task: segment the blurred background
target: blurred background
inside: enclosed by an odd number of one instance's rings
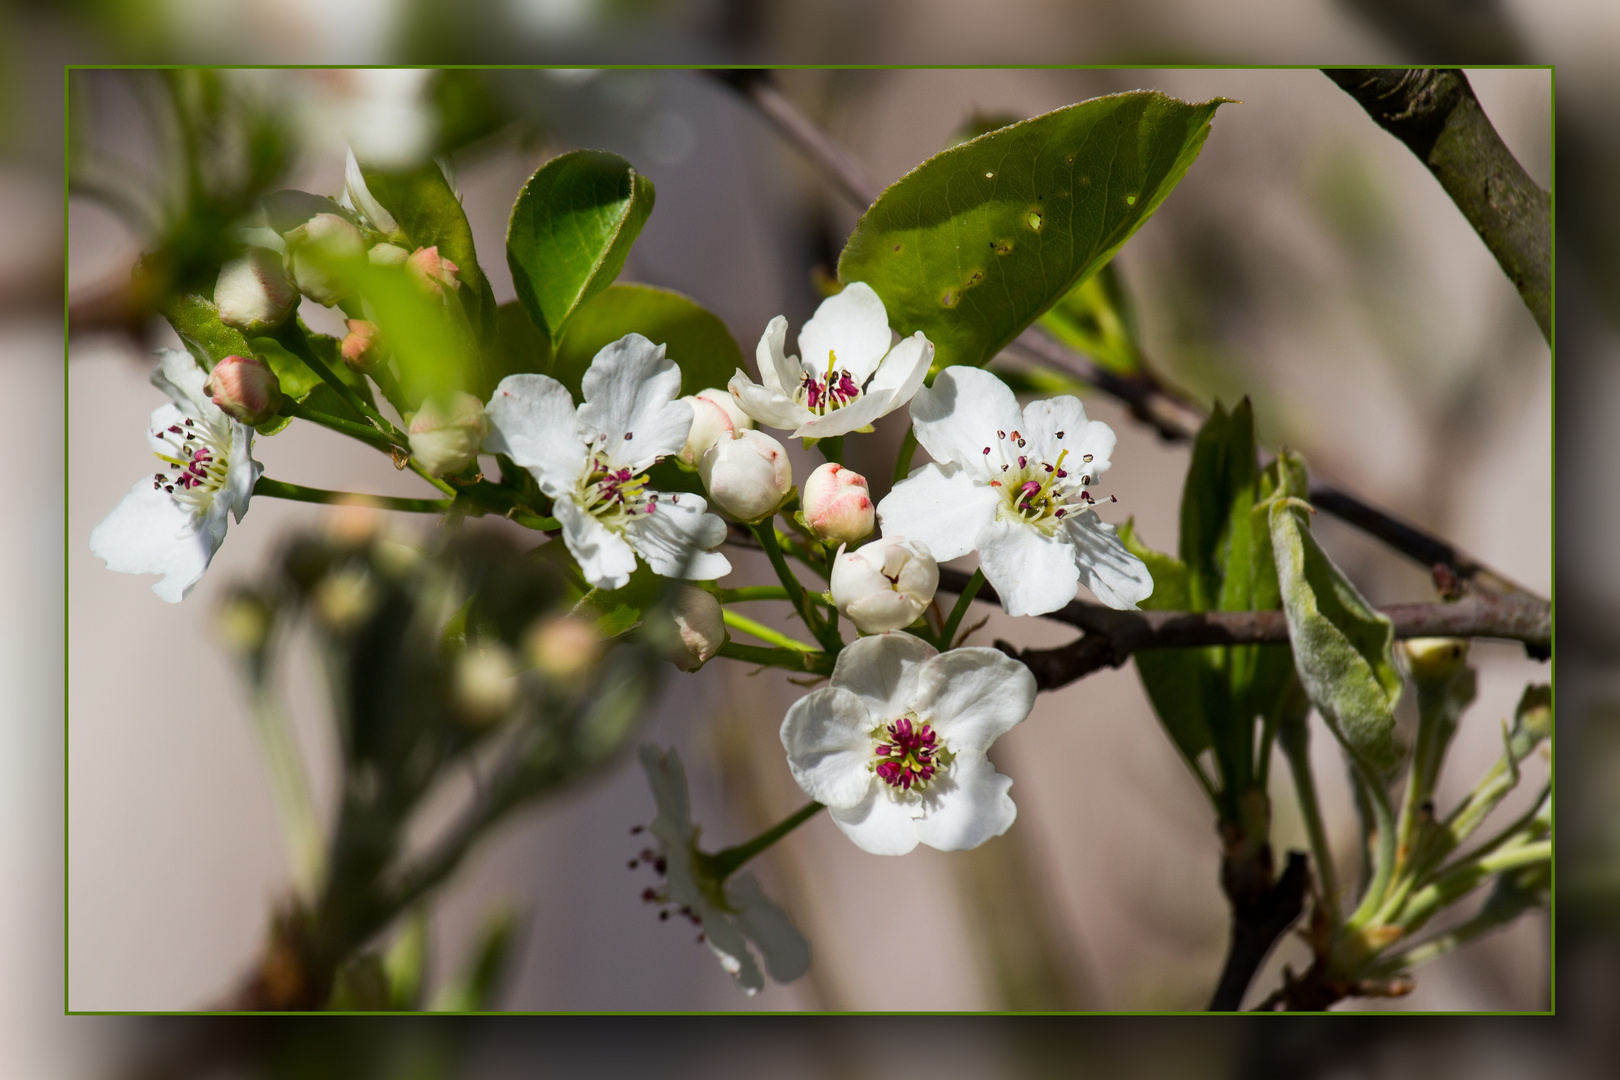
[[[1246,7],[1218,18],[1183,3],[1135,4],[1127,18],[1090,5],[1011,4],[990,25],[971,7],[829,5],[816,18],[753,4],[477,4],[449,20],[420,5],[233,5],[230,17],[167,4],[13,9],[3,197],[13,241],[0,262],[5,378],[35,460],[54,457],[65,424],[72,457],[27,469],[5,532],[5,700],[0,954],[8,957],[0,1033],[17,1075],[119,1075],[134,1062],[226,1068],[257,1055],[298,1076],[322,1059],[335,1075],[506,1075],[544,1055],[559,1075],[615,1075],[653,1054],[675,1076],[788,1060],[806,1077],[922,1067],[951,1075],[1041,1075],[1079,1059],[1108,1074],[1322,1073],[1603,1074],[1613,1067],[1615,794],[1618,718],[1613,615],[1620,584],[1601,538],[1614,512],[1604,486],[1616,310],[1612,220],[1582,215],[1581,195],[1613,189],[1612,159],[1614,134],[1601,110],[1618,28],[1598,6],[1414,5],[1400,19],[1375,3]],[[370,1025],[335,1036],[333,1025],[209,1023],[205,1058],[188,1023],[54,1017],[69,1009],[162,1010],[205,1007],[241,976],[286,878],[285,858],[236,681],[210,642],[211,599],[259,565],[289,526],[320,523],[319,510],[259,499],[187,604],[172,609],[89,557],[83,538],[126,490],[152,394],[145,381],[156,328],[128,323],[127,268],[150,237],[92,197],[68,200],[67,280],[75,324],[60,417],[60,64],[154,59],[267,62],[909,60],[1077,59],[1058,43],[1085,42],[1085,60],[1556,62],[1560,161],[1565,525],[1562,666],[1558,1022],[1400,1031],[1388,1039],[1289,1027],[1152,1037],[1125,1020],[996,1027],[934,1020],[840,1021],[824,1039],[779,1020]],[[1553,402],[1548,349],[1498,268],[1420,163],[1315,71],[792,71],[781,86],[887,183],[933,152],[974,112],[1026,115],[1110,91],[1151,86],[1188,99],[1233,96],[1190,176],[1119,258],[1153,359],[1202,401],[1253,394],[1264,440],[1301,448],[1316,470],[1445,535],[1535,591],[1551,590]],[[642,778],[631,768],[526,815],[479,852],[438,906],[434,948],[448,963],[498,902],[525,915],[520,963],[502,1004],[513,1009],[997,1010],[1029,1006],[1123,1011],[1198,1008],[1219,966],[1226,928],[1210,819],[1126,667],[1044,697],[1033,719],[997,746],[1000,766],[1018,780],[1019,827],[971,856],[866,857],[820,821],[775,848],[759,869],[817,949],[806,980],[744,1000],[703,950],[640,905],[626,830],[652,814]],[[496,127],[458,129],[457,180],[498,299],[512,296],[500,247],[509,203],[528,172],[557,151],[585,144],[623,153],[658,184],[658,205],[623,277],[685,291],[724,317],[747,352],[775,313],[798,325],[814,306],[811,270],[833,260],[856,214],[732,92],[699,73],[507,73],[456,80]],[[670,681],[648,733],[683,750],[706,837],[725,844],[746,837],[796,803],[774,730],[796,687],[728,665]],[[1542,1010],[1552,989],[1548,925],[1534,919],[1421,972],[1418,991],[1393,1008]],[[296,123],[308,141],[288,173],[291,186],[336,192],[346,123],[376,103],[375,77],[258,72],[237,83]],[[95,73],[74,84],[74,132],[106,152],[110,182],[160,192],[163,133],[142,119],[143,74]],[[1155,546],[1171,546],[1185,450],[1163,446],[1101,397],[1087,406],[1120,431],[1122,446],[1107,486]],[[1474,70],[1469,77],[1502,137],[1539,184],[1552,181],[1549,72]],[[415,489],[371,454],[297,429],[258,446],[273,477],[413,495]],[[1522,683],[1548,674],[1513,648],[1479,645],[1482,691],[1452,762],[1457,783],[1485,767]],[[1376,602],[1427,598],[1424,573],[1324,521],[1323,542]],[[933,946],[902,971],[869,961],[880,942],[872,911],[895,904],[915,913]],[[1348,801],[1325,736],[1318,767],[1346,861],[1355,846]],[[995,617],[978,638],[1054,644],[1071,635],[1054,625]],[[318,692],[293,697],[309,754],[330,761]],[[63,745],[59,580],[66,561],[71,735]],[[1276,792],[1278,846],[1299,842],[1285,780]],[[1255,982],[1262,994],[1304,950],[1289,942]],[[922,1040],[925,1061],[890,1065],[893,1040]],[[72,819],[70,865],[60,854],[64,804]],[[73,931],[65,966],[60,948],[64,898]],[[183,684],[163,656],[192,656]],[[60,787],[64,750],[73,759],[71,797]]]

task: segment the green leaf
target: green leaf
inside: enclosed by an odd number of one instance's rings
[[[264,359],[276,374],[282,394],[319,412],[345,418],[354,418],[349,405],[300,358],[281,344],[276,338],[265,336],[247,340],[252,353]],[[341,344],[336,338],[306,332],[306,340],[319,359],[325,362],[338,378],[368,404],[374,404],[370,387],[364,378],[343,363],[340,353]],[[256,427],[258,434],[267,436],[277,434],[290,423],[290,417],[278,416]]]
[[[600,349],[632,332],[641,334],[656,344],[667,345],[667,356],[681,369],[683,396],[709,388],[724,388],[736,370],[743,366],[743,353],[723,321],[711,312],[679,293],[643,285],[613,285],[579,308],[557,350],[549,373],[580,399],[582,376]]]
[[[1174,742],[1189,761],[1194,761],[1213,741],[1204,696],[1206,658],[1199,649],[1144,650],[1133,655],[1137,670],[1156,712]],[[1146,563],[1154,582],[1154,592],[1139,606],[1152,610],[1187,610],[1187,567],[1177,558],[1148,548],[1134,532],[1134,519],[1118,527],[1118,535],[1128,550]]]
[[[472,233],[460,201],[437,164],[430,162],[403,174],[363,168],[366,186],[374,198],[393,215],[410,248],[437,247],[439,255],[457,266],[461,287],[456,291],[469,320],[481,340],[494,340],[496,306],[491,288],[478,263]]]
[[[175,330],[185,347],[205,370],[211,370],[215,363],[231,355],[248,355],[252,351],[244,335],[238,330],[220,322],[217,308],[212,301],[196,294],[180,294],[169,299],[160,310]]]
[[[904,336],[921,329],[936,346],[936,366],[985,363],[1081,281],[1104,265],[1174,188],[1198,154],[1222,98],[1194,106],[1155,92],[1140,91],[1093,99],[996,130],[930,158],[885,191],[861,219],[839,259],[839,280],[868,282],[884,300],[892,326]]]
[[[462,974],[436,997],[433,1005],[434,1011],[466,1012],[491,1010],[497,1006],[499,997],[511,968],[518,937],[518,920],[516,912],[501,907],[486,918],[470,961]]]
[[[1340,741],[1368,766],[1381,774],[1393,768],[1399,759],[1393,737],[1394,709],[1402,690],[1401,676],[1393,658],[1393,622],[1373,608],[1320,549],[1309,529],[1307,508],[1296,499],[1278,499],[1272,502],[1267,513],[1275,564],[1298,674],[1310,698]]]
[[[552,350],[550,341],[534,324],[521,303],[510,301],[499,306],[496,311],[496,325],[495,346],[489,355],[490,377],[496,384],[507,375],[521,373],[549,374],[552,366]]]
[[[446,401],[454,392],[467,392],[486,400],[492,387],[490,364],[486,361],[464,307],[449,293],[434,298],[403,266],[381,266],[363,263],[353,268],[358,290],[398,370],[397,382],[389,400],[407,421],[429,396]]]
[[[654,205],[654,185],[616,154],[580,149],[554,158],[534,174],[521,191],[512,212],[507,235],[507,255],[517,293],[535,324],[556,344],[561,341],[569,321],[581,305],[612,283]]]
[[[317,215],[327,213],[341,217],[353,224],[359,225],[359,219],[353,212],[342,207],[331,199],[300,190],[284,189],[265,196],[259,201],[268,226],[278,234],[284,234],[304,224]]]
[[[1091,357],[1106,369],[1125,375],[1137,373],[1141,368],[1140,339],[1133,305],[1114,265],[1111,261],[1071,290],[1040,318],[1040,324],[1062,342]]]

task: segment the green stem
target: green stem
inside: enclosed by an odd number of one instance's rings
[[[268,771],[288,850],[295,886],[300,895],[308,899],[313,897],[321,879],[324,859],[324,836],[296,741],[272,690],[264,681],[257,681],[251,693],[254,727]]]
[[[414,499],[325,490],[275,480],[261,476],[253,489],[253,494],[309,503],[361,505],[406,512],[443,513],[450,508],[451,500]]]
[[[787,564],[778,541],[773,517],[751,526],[788,595],[790,601],[814,637],[827,646],[825,631],[813,608],[807,599],[803,587]]]
[[[1278,725],[1278,738],[1288,763],[1302,817],[1307,830],[1312,853],[1323,895],[1322,902],[1334,927],[1338,926],[1341,916],[1339,905],[1339,885],[1309,760],[1309,734],[1304,710],[1296,716],[1283,716]]]
[[[774,844],[824,808],[824,804],[812,800],[798,811],[746,843],[724,849],[711,857],[718,877],[722,881],[748,861]]]
[[[968,610],[972,601],[985,582],[982,569],[976,568],[955,604],[942,629],[938,640],[941,651],[950,650],[956,633]]]
[[[803,652],[818,652],[818,647],[801,642],[745,616],[730,610],[723,610],[723,618],[726,625],[776,646]]]
[[[844,436],[820,438],[817,443],[817,448],[823,455],[828,463],[843,464],[844,448]]]
[[[796,649],[750,646],[727,640],[718,651],[718,655],[748,663],[823,676],[830,675],[833,668],[833,656],[823,652],[803,652]]]
[[[349,385],[341,380],[310,346],[302,326],[296,319],[287,322],[277,336],[279,340],[293,351],[328,385],[362,418],[367,420],[393,444],[402,447],[409,447],[408,439],[374,408],[366,404]]]
[[[734,588],[718,590],[718,598],[722,604],[769,600],[786,600],[790,599],[785,589],[778,586],[746,586]]]
[[[1361,903],[1347,921],[1353,927],[1365,926],[1369,919],[1382,905],[1394,868],[1397,838],[1393,811],[1386,792],[1376,777],[1358,760],[1351,756],[1352,774],[1368,798],[1377,829],[1378,847],[1374,861],[1372,876]]]
[[[337,417],[310,408],[288,397],[283,399],[281,412],[289,416],[315,423],[364,442],[386,452],[394,445],[388,437],[373,426]]]
[[[914,426],[908,426],[900,446],[893,475],[893,482],[897,484],[906,478],[910,471],[913,457],[918,444],[915,433]]]
[[[1433,882],[1411,895],[1395,923],[1411,933],[1420,927],[1439,910],[1466,895],[1494,875],[1550,861],[1552,848],[1550,839],[1513,845],[1479,858],[1471,858],[1449,868]]]

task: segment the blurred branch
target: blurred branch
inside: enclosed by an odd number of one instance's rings
[[[1480,105],[1464,73],[1456,69],[1327,68],[1323,72],[1366,110],[1379,125],[1401,140],[1427,166],[1476,231],[1520,293],[1546,339],[1551,342],[1551,196],[1533,182],[1502,141]]]
[[[1111,372],[1032,327],[1010,344],[1008,351],[1024,359],[1070,372],[1130,407],[1135,418],[1150,425],[1166,441],[1189,441],[1203,419],[1203,410],[1146,368],[1140,375],[1127,377]],[[1310,493],[1313,503],[1431,569],[1444,568],[1446,582],[1459,588],[1474,581],[1490,590],[1521,596],[1545,605],[1545,601],[1468,556],[1449,543],[1341,489],[1316,483]],[[810,119],[774,85],[769,71],[758,69],[714,71],[713,76],[751,101],[780,133],[810,158],[853,204],[864,210],[882,191],[856,159]],[[1494,140],[1496,134],[1480,111],[1479,118]]]

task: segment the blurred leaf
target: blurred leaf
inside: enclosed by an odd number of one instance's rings
[[[560,342],[570,319],[583,303],[608,286],[620,272],[630,249],[653,208],[654,185],[615,154],[580,149],[554,158],[532,176],[521,192],[512,211],[507,238],[507,255],[516,291],[537,327],[543,329],[554,344]]]
[[[430,93],[439,121],[440,131],[438,143],[441,152],[450,153],[494,133],[507,123],[509,116],[490,88],[483,72],[469,69],[450,69],[436,72]]]
[[[884,300],[893,327],[904,336],[921,329],[936,346],[936,366],[985,363],[1082,280],[1106,263],[1174,188],[1198,154],[1222,98],[1194,106],[1155,92],[1130,92],[1080,103],[992,132],[930,158],[885,191],[861,219],[839,259],[839,280],[868,282]]]
[[[407,421],[428,397],[446,400],[456,392],[470,393],[486,400],[492,386],[489,370],[463,306],[449,293],[435,297],[402,266],[373,265],[363,262],[352,268],[360,297],[380,331],[398,371],[397,400],[389,400]]]
[[[317,215],[324,213],[336,215],[358,226],[360,221],[353,212],[342,207],[330,198],[295,189],[284,189],[264,196],[260,201],[268,226],[277,233],[284,234],[304,224]]]
[[[319,412],[340,417],[352,417],[352,412],[347,403],[300,358],[285,347],[275,337],[262,336],[249,339],[247,343],[253,353],[265,359],[277,376],[283,394]],[[305,340],[316,354],[340,380],[368,404],[374,404],[370,386],[365,379],[341,361],[340,342],[330,336],[306,333]],[[286,427],[291,418],[278,416],[255,428],[260,435],[274,435]]]
[[[481,1012],[495,1009],[513,965],[515,948],[518,943],[518,918],[516,912],[507,907],[495,912],[486,919],[470,961],[462,974],[435,997],[432,1010],[444,1012]]]
[[[1067,293],[1040,318],[1040,324],[1062,342],[1091,357],[1108,370],[1127,375],[1137,373],[1141,367],[1140,344],[1133,305],[1112,261]]]
[[[1296,668],[1307,693],[1337,737],[1355,755],[1379,773],[1387,772],[1397,764],[1393,711],[1402,691],[1402,680],[1393,657],[1393,627],[1390,619],[1373,608],[1323,553],[1308,528],[1308,511],[1297,501],[1278,499],[1269,507],[1269,529]]]
[[[252,351],[246,338],[240,331],[220,322],[217,308],[212,301],[196,294],[183,294],[170,297],[160,310],[177,333],[185,347],[205,370],[211,370],[214,364],[231,355],[249,355]]]
[[[407,918],[396,939],[390,947],[383,961],[390,1007],[397,1011],[416,1011],[420,1008],[425,984],[428,946],[428,931],[426,913],[420,906]]]
[[[387,979],[382,963],[375,953],[366,952],[343,964],[337,971],[330,1000],[327,1007],[332,1011],[353,1011],[358,1012],[389,1011],[392,1007]]]
[[[667,357],[679,366],[682,376],[681,394],[695,394],[707,388],[723,388],[744,362],[741,350],[723,320],[694,301],[678,293],[643,285],[613,285],[580,307],[556,351],[550,373],[580,401],[582,377],[599,350],[631,332],[642,334],[655,344],[667,345]]]

